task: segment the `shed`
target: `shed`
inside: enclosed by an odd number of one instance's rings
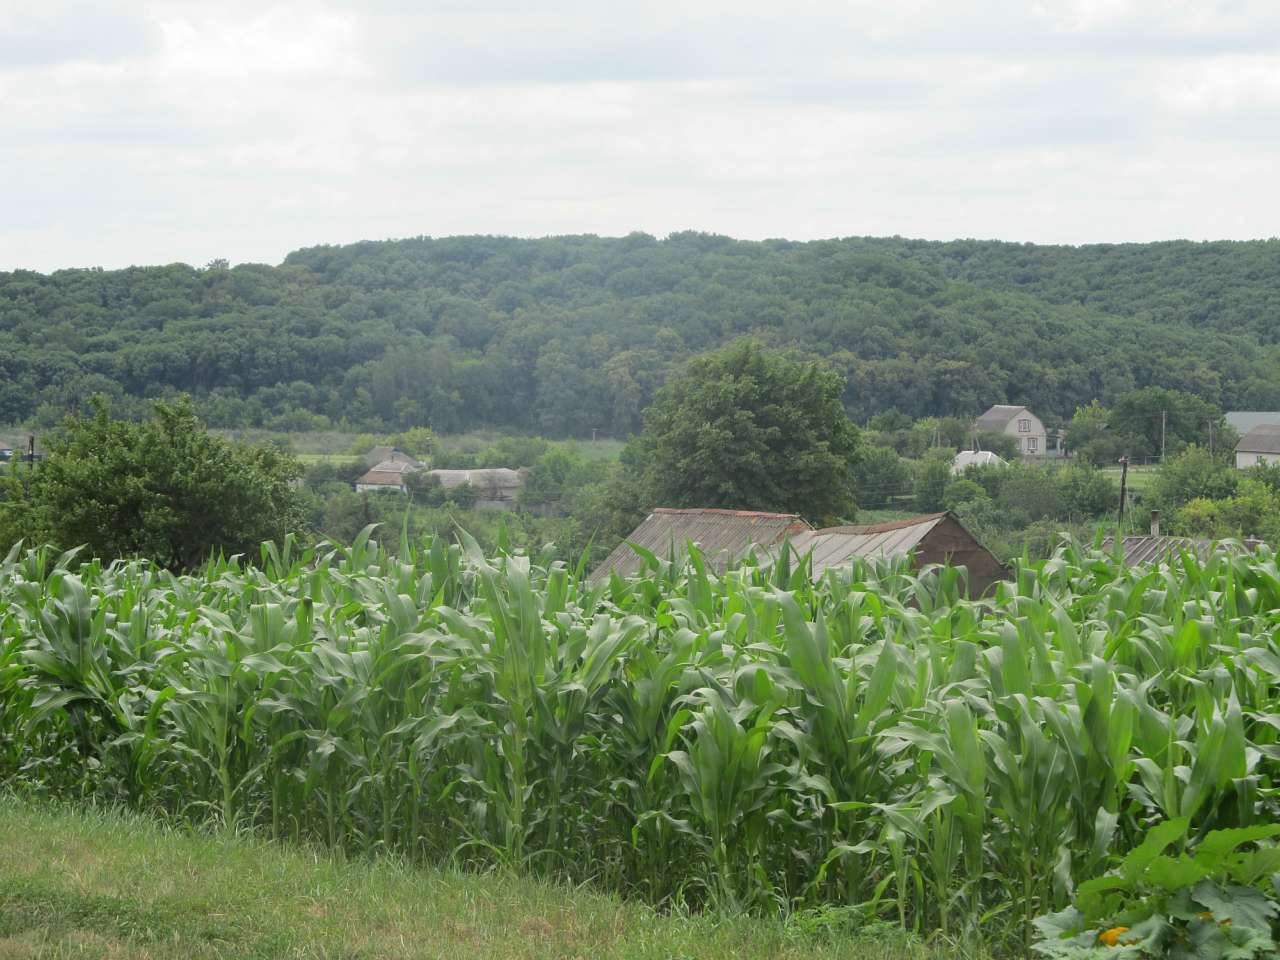
[[[847,525],[800,532],[789,539],[791,548],[797,557],[810,556],[812,575],[817,579],[827,570],[850,564],[854,561],[911,556],[916,567],[948,563],[967,568],[970,594],[977,596],[1004,577],[1004,567],[951,513],[941,512],[892,522],[864,525]]]
[[[1128,566],[1133,566],[1164,563],[1176,558],[1184,552],[1191,552],[1203,563],[1216,549],[1243,549],[1250,552],[1265,544],[1261,539],[1247,538],[1242,541],[1217,541],[1209,539],[1176,537],[1153,535],[1124,536],[1121,546],[1123,563]],[[1114,537],[1108,536],[1102,540],[1102,549],[1108,553],[1115,550]]]
[[[428,476],[437,479],[446,490],[470,484],[476,494],[475,506],[479,509],[515,509],[518,496],[524,480],[524,471],[507,468],[486,468],[482,469],[436,469],[428,472]]]
[[[1237,468],[1244,469],[1263,464],[1280,462],[1280,424],[1260,424],[1250,429],[1239,441],[1235,449]]]
[[[648,516],[590,575],[589,579],[595,581],[608,576],[612,571],[623,577],[638,574],[642,564],[640,556],[630,547],[632,542],[662,558],[684,549],[689,541],[697,545],[709,568],[720,574],[754,547],[768,547],[780,542],[784,537],[811,529],[798,515],[712,508],[679,509],[655,508]]]

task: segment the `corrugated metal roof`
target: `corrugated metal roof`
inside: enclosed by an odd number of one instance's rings
[[[1233,411],[1225,414],[1225,422],[1241,435],[1246,434],[1256,426],[1271,424],[1272,425],[1280,425],[1280,411]]]
[[[1252,428],[1243,436],[1235,448],[1237,452],[1275,454],[1280,453],[1280,425],[1262,424]]]
[[[828,568],[847,564],[856,559],[885,558],[910,554],[937,524],[948,516],[944,512],[892,522],[868,525],[848,525],[800,532],[790,537],[790,544],[796,556],[811,555],[812,575],[819,576]]]
[[[1130,566],[1165,562],[1179,556],[1183,551],[1192,552],[1202,562],[1208,558],[1215,548],[1229,545],[1216,540],[1162,536],[1125,536],[1122,542],[1123,562]],[[1251,551],[1264,544],[1262,540],[1247,538],[1238,542],[1245,549]],[[1102,548],[1108,552],[1114,551],[1114,537],[1108,536],[1102,542]]]
[[[698,509],[656,508],[591,574],[592,581],[607,576],[611,570],[624,577],[640,571],[641,559],[628,544],[633,542],[663,558],[691,542],[697,545],[709,567],[720,573],[754,547],[768,547],[781,541],[785,536],[810,529],[798,515],[708,508]]]
[[[1023,406],[1007,405],[993,405],[977,419],[976,426],[978,430],[998,432],[1003,432],[1009,423],[1021,412],[1027,409]]]

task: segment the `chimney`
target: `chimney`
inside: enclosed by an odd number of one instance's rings
[[[1153,537],[1160,537],[1160,512],[1157,510],[1152,510],[1150,520],[1150,535]]]

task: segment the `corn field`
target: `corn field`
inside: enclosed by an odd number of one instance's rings
[[[904,562],[857,566],[812,583],[803,564],[709,573],[696,552],[682,564],[651,558],[643,576],[589,586],[578,571],[536,556],[484,557],[470,539],[383,550],[366,530],[351,547],[264,547],[260,563],[220,560],[184,577],[138,562],[102,563],[17,548],[0,565],[0,785],[29,794],[126,805],[182,823],[213,823],[351,851],[519,870],[599,885],[664,906],[770,913],[845,903],[932,935],[980,938],[1004,951],[1021,952],[1031,917],[1063,906],[1074,884],[1099,873],[1156,822],[1187,816],[1196,832],[1280,820],[1280,579],[1275,554],[1213,556],[1139,570],[1069,541],[1048,561],[1020,565],[991,598],[964,600],[960,572],[940,567],[913,574]]]

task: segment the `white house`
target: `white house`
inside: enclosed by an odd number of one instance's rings
[[[1270,424],[1261,424],[1250,429],[1240,440],[1235,448],[1236,458],[1237,469],[1247,469],[1256,465],[1280,462],[1280,425]]]
[[[992,451],[971,451],[963,450],[958,452],[953,460],[951,472],[958,475],[971,467],[984,466],[1002,466],[1006,464],[1004,460]]]
[[[1003,433],[1018,439],[1020,455],[1026,457],[1039,457],[1048,455],[1047,442],[1047,433],[1042,421],[1024,406],[1004,405],[994,405],[978,418],[975,424],[976,431]]]

